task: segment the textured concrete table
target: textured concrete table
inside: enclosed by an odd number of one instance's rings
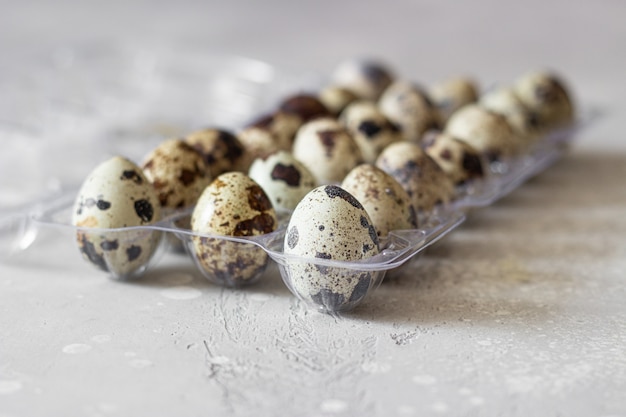
[[[254,57],[294,71],[328,71],[343,57],[363,54],[380,56],[395,64],[400,72],[427,83],[461,71],[476,75],[483,84],[507,81],[529,69],[546,65],[566,73],[582,101],[603,111],[564,159],[493,206],[472,212],[465,224],[433,247],[400,276],[386,282],[356,311],[336,317],[308,311],[290,295],[274,269],[256,286],[240,291],[219,288],[205,281],[187,259],[169,254],[141,280],[130,283],[112,282],[75,258],[75,250],[42,233],[30,249],[0,262],[0,416],[262,415],[323,416],[339,415],[598,416],[626,416],[626,147],[623,135],[626,89],[623,81],[626,7],[620,2],[525,2],[512,5],[486,1],[469,5],[399,1],[392,5],[349,2],[182,3],[114,2],[85,5],[72,1],[45,3],[1,4],[0,49],[18,64],[80,42],[121,41],[180,44]]]

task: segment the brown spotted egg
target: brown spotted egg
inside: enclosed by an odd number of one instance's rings
[[[279,111],[299,117],[301,123],[307,122],[319,117],[323,117],[330,116],[330,112],[317,96],[310,94],[306,94],[298,94],[288,97],[281,102],[279,106]]]
[[[348,172],[362,161],[361,151],[351,135],[335,118],[325,117],[313,120],[303,125],[297,133],[293,148],[293,156],[304,164],[314,175],[318,184],[340,183]]]
[[[347,175],[340,186],[354,196],[363,206],[368,213],[379,237],[383,238],[387,236],[389,232],[394,230],[413,229],[418,228],[416,211],[408,194],[394,178],[372,164],[363,164],[356,167]]]
[[[369,59],[351,59],[343,62],[337,67],[333,73],[332,78],[335,85],[341,86],[350,90],[358,97],[362,99],[377,100],[381,94],[392,82],[394,78],[392,72],[384,63]]]
[[[359,98],[352,91],[344,87],[333,85],[329,85],[321,90],[319,93],[319,100],[322,102],[332,115],[337,116],[351,103],[357,100]]]
[[[419,145],[409,142],[397,142],[385,148],[376,162],[376,166],[391,175],[403,188],[409,195],[416,210],[426,213],[434,209],[436,205],[448,203],[454,196],[454,187],[452,182],[445,173],[422,149]]]
[[[326,311],[335,311],[348,309],[361,302],[381,273],[316,263],[315,260],[338,261],[357,261],[377,255],[379,251],[379,240],[369,215],[359,201],[345,190],[335,185],[327,185],[316,188],[307,194],[295,209],[289,222],[284,243],[284,253],[296,257],[287,257],[281,269],[285,281],[293,292],[306,302]]]
[[[108,231],[103,229],[129,228],[135,226],[144,226],[153,224],[159,220],[161,215],[160,204],[153,186],[144,175],[140,167],[126,158],[116,156],[102,163],[94,169],[84,182],[78,193],[73,209],[72,224],[79,227],[76,237],[79,248],[84,258],[102,270],[109,271],[115,278],[126,278],[143,269],[154,253],[159,241],[160,233],[149,229],[139,229]],[[91,227],[99,230],[89,231]]]
[[[190,247],[196,261],[206,277],[215,283],[231,286],[242,286],[256,281],[263,274],[268,262],[268,256],[264,250],[253,244],[232,241],[218,236],[251,237],[269,233],[277,229],[277,219],[270,200],[262,188],[245,174],[238,172],[231,172],[220,175],[204,190],[192,214],[191,229],[197,234],[191,237]]]
[[[202,192],[211,181],[210,175],[201,154],[194,148],[182,140],[178,139],[171,139],[162,143],[145,157],[142,167],[143,171],[147,178],[153,185],[157,193],[161,207],[167,210],[179,209],[189,207],[195,204]]]
[[[478,98],[478,88],[475,81],[466,77],[454,77],[436,83],[429,88],[428,92],[430,97],[438,111],[442,123],[445,123],[453,113],[465,105],[475,102]]]
[[[203,157],[212,179],[225,172],[234,171],[246,172],[249,164],[244,147],[238,139],[232,133],[221,129],[210,128],[191,133],[185,137],[185,141],[201,153]]]
[[[260,158],[254,161],[249,171],[249,176],[261,186],[272,202],[273,207],[277,210],[293,210],[303,197],[316,186],[315,178],[311,172],[299,161],[288,152],[284,151],[280,151],[271,155],[264,159]]]
[[[354,102],[347,106],[340,116],[340,120],[351,134],[361,151],[364,161],[368,163],[373,163],[384,148],[393,142],[403,139],[398,127],[387,119],[374,102],[362,100]]]
[[[507,120],[517,135],[530,145],[533,141],[539,137],[541,133],[537,114],[529,109],[519,98],[512,87],[500,87],[489,91],[480,98],[479,103],[481,106],[489,110],[503,115]]]
[[[543,129],[547,130],[561,126],[572,122],[574,115],[574,108],[571,96],[564,82],[556,75],[552,73],[544,71],[536,71],[525,74],[515,82],[514,87],[516,94],[520,99],[528,108],[536,113],[540,125]]]
[[[504,116],[500,114],[486,109],[477,104],[469,104],[453,114],[446,125],[445,132],[450,135],[468,143],[478,151],[491,162],[509,158],[519,154],[524,147],[524,141],[516,134]]]
[[[483,159],[477,151],[467,143],[457,139],[445,133],[435,133],[425,144],[425,151],[445,172],[455,185],[459,186],[473,179],[482,178],[484,175]]]
[[[426,93],[410,81],[402,80],[398,80],[389,86],[383,93],[378,102],[379,107],[383,114],[392,122],[398,126],[407,140],[414,142],[419,143],[423,134],[430,129],[439,127],[439,117],[432,103]]]

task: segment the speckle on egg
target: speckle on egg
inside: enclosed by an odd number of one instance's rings
[[[392,82],[394,77],[391,70],[383,63],[368,59],[352,59],[343,62],[336,68],[332,76],[333,82],[336,85],[341,86],[351,91],[358,97],[362,99],[377,100],[381,94]]]
[[[270,200],[260,186],[246,175],[238,172],[231,172],[220,175],[204,190],[192,214],[191,225],[193,231],[198,234],[192,237],[191,247],[196,260],[208,279],[217,283],[230,286],[239,286],[251,283],[260,277],[268,262],[268,255],[264,250],[250,243],[235,242],[213,235],[244,237],[255,236],[270,233],[277,228],[277,219]]]
[[[307,302],[313,304],[326,311],[335,311],[349,308],[362,301],[380,272],[371,272],[320,264],[315,259],[329,260],[356,261],[376,255],[379,251],[379,240],[369,215],[359,201],[344,189],[334,185],[319,186],[307,194],[294,211],[290,220],[285,237],[285,253],[297,256],[301,258],[288,258],[283,272],[290,287],[296,294]]]
[[[480,98],[479,103],[481,106],[491,111],[495,112],[504,116],[518,136],[523,139],[529,144],[540,137],[541,132],[539,118],[536,112],[530,110],[519,98],[512,87],[499,87],[488,92]]]
[[[478,98],[478,88],[475,81],[466,77],[455,77],[438,82],[429,88],[428,93],[439,114],[440,120],[444,124],[452,114],[465,105],[475,102]]]
[[[520,99],[529,109],[537,114],[541,128],[548,130],[569,123],[573,120],[574,114],[574,108],[572,99],[564,82],[556,75],[550,72],[542,71],[536,71],[525,74],[515,82],[514,87],[516,94]]]
[[[451,180],[457,185],[461,185],[470,180],[484,177],[484,161],[480,154],[472,147],[468,144],[453,137],[445,133],[438,133],[433,135],[432,140],[427,143],[425,147],[426,152],[446,173]]]

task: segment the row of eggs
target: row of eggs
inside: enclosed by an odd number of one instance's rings
[[[510,89],[493,92],[483,104],[467,104],[458,92],[468,91],[468,82],[454,81],[436,118],[446,126],[443,133],[424,135],[429,126],[415,127],[415,120],[389,117],[390,112],[383,112],[385,100],[393,89],[399,115],[423,116],[423,112],[415,110],[415,94],[424,94],[412,85],[380,75],[389,72],[379,65],[350,63],[338,69],[337,84],[328,87],[317,96],[299,95],[285,100],[276,112],[249,125],[236,136],[222,130],[209,129],[189,135],[184,140],[174,139],[163,142],[145,158],[141,168],[126,158],[115,157],[99,165],[85,181],[78,194],[73,211],[73,224],[79,227],[76,239],[85,259],[119,277],[127,277],[146,265],[158,243],[158,235],[133,227],[153,224],[170,212],[194,206],[190,222],[189,249],[204,272],[216,282],[238,286],[255,281],[263,272],[269,256],[262,249],[211,236],[256,236],[273,232],[279,226],[276,210],[292,211],[284,239],[283,252],[307,259],[353,261],[376,255],[380,251],[379,239],[392,230],[417,228],[417,211],[426,212],[455,197],[454,185],[483,175],[483,161],[509,157],[523,151],[521,134],[512,134],[518,116],[543,114],[543,131],[571,120],[571,104],[560,83],[552,83],[559,100],[548,100],[531,112],[519,106]],[[290,268],[292,291],[332,311],[360,302],[375,279],[371,273],[350,274],[312,262],[295,262]],[[130,232],[117,240],[106,233],[90,233],[89,228],[109,229],[125,228]],[[555,77],[532,75],[542,88]],[[407,133],[421,130],[417,142]],[[338,105],[337,96],[354,97]],[[431,111],[436,108],[426,101]]]

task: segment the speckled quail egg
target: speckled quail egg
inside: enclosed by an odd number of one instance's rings
[[[448,134],[439,132],[432,135],[425,143],[425,151],[445,172],[455,185],[459,186],[471,180],[483,177],[485,173],[483,159],[478,151],[477,151],[467,143],[457,139]]]
[[[340,186],[354,196],[363,206],[368,213],[379,237],[384,238],[393,230],[414,229],[418,227],[416,211],[408,194],[394,178],[372,164],[363,164],[354,168],[345,178]]]
[[[319,117],[331,116],[329,111],[319,99],[318,97],[312,94],[308,94],[302,93],[303,94],[298,94],[288,97],[281,102],[279,106],[279,110],[285,113],[300,117],[301,123],[307,122]]]
[[[410,197],[415,209],[424,213],[428,213],[438,205],[448,203],[454,196],[454,187],[452,182],[441,168],[423,151],[419,145],[404,141],[389,145],[381,154],[376,162],[376,166],[389,174],[403,187]]]
[[[333,85],[328,85],[320,91],[318,96],[320,101],[322,102],[332,115],[337,116],[351,103],[358,99],[357,95],[350,90],[344,87]]]
[[[79,227],[76,237],[79,248],[84,258],[102,270],[109,271],[115,278],[126,278],[142,271],[154,253],[159,241],[160,233],[150,229],[139,229],[108,231],[101,229],[112,229],[151,225],[158,221],[161,215],[159,200],[153,187],[136,164],[125,158],[116,156],[98,165],[85,180],[79,191],[73,207],[72,224]],[[89,231],[91,227],[99,230]]]
[[[540,132],[539,120],[535,112],[530,110],[519,98],[511,87],[498,87],[481,96],[479,103],[481,106],[489,110],[503,115],[507,120],[517,135],[529,144],[540,136]]]
[[[369,59],[351,59],[343,62],[336,68],[332,75],[333,84],[344,87],[350,90],[360,98],[372,100],[377,100],[385,89],[391,84],[394,78],[392,72],[385,64]]]
[[[403,80],[398,80],[389,86],[383,93],[378,103],[381,112],[392,122],[398,126],[406,139],[412,142],[419,143],[423,134],[428,130],[439,127],[438,115],[432,103],[427,95],[418,87],[409,81]]]
[[[248,127],[265,130],[271,133],[276,146],[279,150],[290,150],[292,146],[293,140],[297,131],[303,122],[299,115],[279,110],[257,119],[248,125]]]
[[[543,71],[538,71],[525,74],[516,81],[514,85],[515,93],[528,108],[536,113],[541,127],[548,130],[572,122],[574,115],[574,108],[570,94],[563,81],[556,75],[552,73]]]
[[[248,169],[253,161],[258,158],[265,158],[271,154],[276,152],[280,149],[271,130],[265,127],[252,125],[245,127],[236,134],[239,140],[243,145],[246,151],[246,165]]]
[[[162,143],[146,156],[142,165],[143,172],[147,178],[153,185],[157,193],[161,207],[166,210],[180,209],[195,205],[198,198],[211,181],[211,178],[202,155],[193,147],[180,139],[170,139]]]
[[[293,156],[304,164],[314,175],[318,184],[340,183],[348,172],[362,161],[362,156],[358,146],[347,130],[334,118],[326,117],[312,120],[304,125],[299,129],[294,142],[293,151]]]
[[[343,261],[357,261],[377,255],[379,251],[379,240],[369,215],[359,201],[346,191],[335,185],[326,185],[314,189],[305,196],[295,209],[289,222],[284,243],[284,254],[295,255],[301,258],[287,257],[281,268],[281,273],[288,286],[299,298],[325,311],[335,311],[348,309],[361,302],[370,289],[377,281],[381,273],[321,264],[318,260]]]
[[[223,173],[231,171],[247,171],[248,165],[244,147],[238,139],[231,133],[225,130],[213,128],[210,128],[191,133],[183,139],[201,153],[209,170],[212,179]]]
[[[277,210],[293,210],[302,198],[316,186],[315,178],[311,172],[299,161],[291,154],[285,151],[280,151],[271,155],[264,159],[260,158],[254,161],[249,171],[249,176],[261,186],[271,200],[273,207]]]
[[[361,100],[352,103],[341,113],[340,120],[351,134],[361,151],[364,161],[369,163],[373,163],[384,148],[394,142],[402,139],[402,136],[397,126],[389,121],[382,113],[374,102],[370,101]]]
[[[488,110],[476,104],[469,104],[453,114],[446,125],[445,132],[454,137],[467,142],[491,162],[508,158],[517,155],[524,147],[524,141],[516,135],[511,126],[503,115]]]
[[[465,105],[475,102],[478,98],[478,89],[475,81],[466,77],[455,77],[443,81],[437,82],[429,88],[428,93],[433,103],[437,109],[442,123],[445,123],[453,113]]]
[[[277,228],[277,219],[270,200],[262,188],[245,174],[238,172],[229,172],[219,176],[204,190],[192,214],[191,227],[195,235],[191,237],[190,247],[195,259],[205,276],[214,283],[231,286],[242,286],[253,282],[260,278],[268,263],[268,255],[263,249],[251,243],[236,242],[218,236],[248,237],[270,233]]]

